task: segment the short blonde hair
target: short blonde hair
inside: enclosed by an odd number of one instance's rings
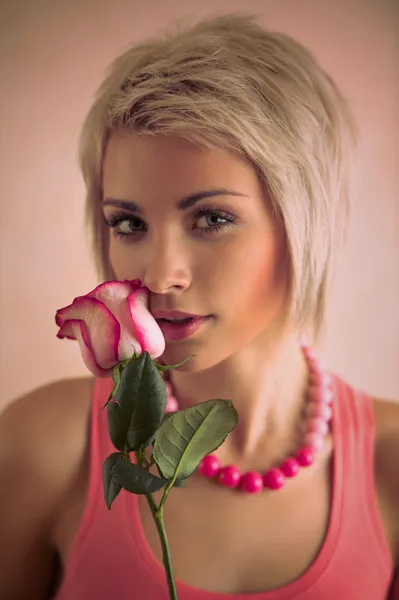
[[[147,135],[163,134],[178,136],[198,145],[222,148],[250,162],[268,191],[276,211],[283,219],[290,258],[290,291],[288,315],[299,328],[317,334],[322,324],[335,247],[342,237],[348,213],[351,169],[357,132],[348,104],[329,76],[319,65],[311,53],[291,37],[262,27],[253,16],[230,14],[204,20],[195,25],[131,47],[115,60],[99,89],[83,125],[80,142],[80,164],[86,187],[86,222],[91,233],[95,264],[101,280],[114,279],[108,256],[108,232],[104,224],[100,206],[102,191],[102,162],[107,141],[112,131],[123,128]]]

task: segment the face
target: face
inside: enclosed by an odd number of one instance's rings
[[[150,289],[150,310],[161,309],[177,310],[192,314],[209,316],[193,334],[184,339],[167,341],[165,353],[162,358],[170,364],[180,362],[193,353],[197,356],[185,364],[184,370],[200,370],[224,361],[247,345],[257,343],[284,317],[288,288],[288,264],[284,230],[280,221],[272,212],[270,202],[250,165],[221,150],[200,148],[180,139],[163,136],[150,137],[129,132],[117,132],[110,138],[104,159],[103,178],[103,213],[109,229],[109,257],[116,279],[139,279]]]

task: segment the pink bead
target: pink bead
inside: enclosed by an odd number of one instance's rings
[[[298,462],[302,467],[306,467],[311,465],[313,463],[314,457],[314,453],[312,448],[308,447],[302,447],[298,452],[296,456],[296,458]]]
[[[313,372],[320,374],[318,373],[324,373],[324,368],[320,359],[315,357],[311,355],[308,355],[308,362],[310,370],[313,374]]]
[[[240,482],[240,486],[243,491],[250,493],[257,493],[263,489],[263,481],[262,476],[259,472],[251,471],[244,474],[241,478]]]
[[[218,479],[221,485],[231,488],[235,488],[239,483],[241,478],[241,474],[238,468],[233,465],[229,465],[222,468],[219,473]]]
[[[307,415],[312,418],[321,418],[328,422],[330,421],[332,416],[332,412],[331,408],[328,404],[312,402],[307,405]]]
[[[300,465],[296,458],[288,458],[282,463],[280,468],[284,475],[287,477],[291,478],[295,476],[299,473],[300,469]]]
[[[331,375],[327,372],[323,370],[321,371],[317,371],[311,370],[309,376],[311,384],[322,387],[327,387],[331,386],[332,382],[332,380]]]
[[[310,447],[315,451],[317,451],[321,449],[323,445],[324,441],[324,436],[323,436],[319,433],[314,432],[310,432],[305,436],[305,440],[304,441],[305,445]]]
[[[173,390],[171,385],[169,381],[165,381],[164,384],[165,382],[166,391],[168,395],[173,395]]]
[[[330,404],[332,402],[333,396],[332,390],[329,388],[325,388],[317,386],[311,385],[309,388],[309,399],[314,402],[318,402],[326,404]]]
[[[165,410],[166,413],[174,412],[178,411],[179,407],[179,405],[177,399],[173,396],[168,396],[167,398],[167,402]]]
[[[215,476],[219,473],[221,467],[219,459],[214,455],[211,454],[204,457],[201,461],[198,470],[206,477],[211,478]]]
[[[317,433],[324,437],[327,434],[328,430],[328,426],[324,419],[318,418],[313,418],[308,421],[307,426],[307,432],[310,433]]]
[[[313,349],[309,344],[305,343],[301,345],[302,351],[307,360],[315,359],[316,357],[315,353]]]
[[[264,474],[263,479],[263,485],[268,488],[274,490],[280,489],[283,485],[285,481],[285,477],[283,471],[277,468],[272,468]]]

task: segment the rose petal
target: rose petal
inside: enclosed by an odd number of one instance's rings
[[[133,354],[133,347],[137,353],[142,353],[142,347],[137,337],[137,335],[132,323],[129,306],[127,299],[131,293],[140,288],[140,280],[131,281],[126,280],[122,281],[108,281],[100,285],[86,296],[102,301],[118,321],[121,327],[121,335],[119,340],[118,353],[118,360],[121,361],[131,357]]]
[[[97,299],[83,296],[75,300],[73,304],[57,311],[56,320],[57,324],[62,328],[59,333],[58,337],[63,336],[72,339],[76,339],[80,342],[82,354],[86,347],[89,347],[99,368],[108,369],[114,366],[118,361],[118,348],[120,336],[120,325],[113,315],[103,303]],[[74,324],[67,325],[70,320],[75,321],[83,321],[84,325],[85,337],[83,340],[83,335],[81,329],[77,330]]]
[[[130,312],[136,335],[140,343],[142,348],[148,352],[152,358],[157,358],[164,352],[165,346],[165,340],[159,325],[151,314],[148,309],[148,288],[141,287],[135,291],[128,297],[128,301],[130,308]]]
[[[61,339],[65,337],[69,339],[73,339],[78,341],[80,346],[82,357],[88,369],[97,377],[109,377],[112,373],[112,369],[102,369],[98,364],[95,358],[93,350],[91,346],[86,326],[82,320],[77,319],[75,320],[67,320],[65,324],[61,328],[57,335]],[[71,335],[66,334],[67,330]]]

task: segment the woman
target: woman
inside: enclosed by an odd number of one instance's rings
[[[167,38],[153,40],[130,49],[113,64],[85,121],[81,141],[81,165],[87,188],[87,217],[93,236],[96,263],[102,280],[140,279],[150,291],[150,309],[167,339],[163,360],[172,365],[195,353],[195,357],[172,373],[169,390],[182,408],[212,398],[231,398],[239,414],[239,424],[209,462],[189,480],[185,490],[173,490],[165,507],[165,519],[180,600],[211,600],[233,598],[324,600],[343,599],[381,600],[395,594],[395,567],[399,560],[399,405],[360,394],[340,379],[325,372],[309,346],[299,342],[305,334],[314,344],[322,327],[334,255],[345,221],[355,129],[349,110],[338,89],[306,49],[287,36],[262,29],[253,19],[234,15],[210,19]],[[3,553],[1,575],[2,597],[9,599],[105,600],[109,598],[151,600],[168,598],[159,540],[144,498],[122,493],[109,512],[101,491],[101,463],[112,450],[103,416],[97,416],[111,389],[109,380],[87,378],[53,383],[13,403],[2,416],[1,501]],[[187,325],[172,322],[177,317],[188,318]],[[312,448],[312,455],[300,454],[302,447]]]

